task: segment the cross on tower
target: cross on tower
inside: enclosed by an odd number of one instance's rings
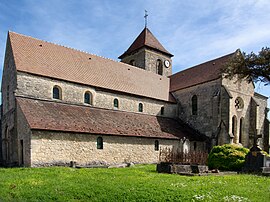
[[[147,16],[148,18],[147,10],[145,10],[145,16],[144,14],[145,22],[145,29],[147,26]]]

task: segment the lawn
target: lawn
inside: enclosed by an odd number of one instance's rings
[[[266,177],[249,175],[206,176],[199,176],[191,177],[167,174],[159,174],[155,172],[155,165],[139,165],[129,168],[117,168],[107,169],[103,168],[79,169],[59,167],[43,168],[14,168],[10,169],[0,168],[0,201],[115,201],[212,201],[251,201],[266,202],[270,201],[270,177]]]

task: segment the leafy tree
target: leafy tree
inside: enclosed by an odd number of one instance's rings
[[[270,48],[267,47],[263,48],[256,55],[253,51],[249,54],[247,54],[238,50],[236,52],[231,59],[225,66],[223,73],[225,73],[225,78],[227,78],[231,79],[234,77],[238,76],[239,79],[245,79],[249,81],[249,82],[253,81],[255,82],[260,81],[268,85],[270,84]]]

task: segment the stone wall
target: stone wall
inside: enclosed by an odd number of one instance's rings
[[[218,79],[216,80],[205,83],[180,90],[173,93],[175,97],[179,100],[179,118],[183,120],[202,133],[207,135],[208,137],[212,137],[216,139],[213,144],[219,144],[232,143],[241,144],[246,147],[251,147],[250,134],[254,134],[252,126],[253,120],[256,119],[256,127],[262,135],[265,121],[265,113],[267,102],[263,96],[258,96],[254,95],[254,85],[245,81],[224,79]],[[192,96],[196,95],[198,100],[198,110],[197,115],[192,115]],[[256,114],[253,114],[252,104],[251,99],[254,99],[259,106],[256,107]],[[233,117],[235,117],[234,130],[233,129]]]
[[[267,105],[267,97],[263,96],[259,94],[255,93],[254,95],[254,99],[257,105],[257,112],[256,127],[258,135],[261,135],[262,137],[263,138],[259,139],[259,146],[264,150],[268,152],[269,150],[269,143],[270,145],[269,138],[269,122],[267,119],[267,110],[268,112]],[[262,115],[264,114],[265,116]]]
[[[251,131],[249,130],[253,130],[250,126],[250,114],[252,105],[251,103],[251,99],[254,95],[254,87],[253,83],[249,83],[245,81],[241,81],[236,79],[231,80],[227,79],[222,79],[222,85],[226,87],[229,92],[231,96],[231,98],[229,101],[229,132],[232,136],[233,134],[233,117],[237,118],[236,119],[233,142],[234,143],[238,144],[239,143],[246,147],[250,147],[249,135]],[[238,105],[238,101],[241,100],[242,104]],[[241,141],[240,139],[240,133],[242,133]],[[242,128],[240,127],[242,124]]]
[[[230,109],[230,103],[231,95],[227,88],[221,85],[220,94],[218,98],[219,100],[218,106],[216,106],[220,109],[218,110],[220,114],[219,114],[218,118],[219,120],[219,124],[218,129],[216,134],[215,132],[216,139],[215,145],[220,145],[225,144],[232,143],[232,141],[229,130],[230,119],[229,115]]]
[[[209,137],[211,137],[213,133],[217,131],[220,123],[219,110],[220,110],[219,103],[219,98],[218,98],[220,90],[220,80],[216,80],[210,82],[190,87],[185,89],[179,90],[173,93],[176,98],[178,99],[179,103],[179,118],[181,119],[193,127]],[[197,115],[192,115],[192,97],[196,94],[198,102],[198,106]]]
[[[101,163],[114,164],[126,162],[143,163],[158,163],[159,151],[155,151],[155,140],[159,140],[159,145],[161,148],[166,147],[179,146],[180,142],[179,140],[156,139],[150,138],[128,137],[85,134],[65,133],[61,132],[39,131],[32,131],[31,148],[31,166],[45,166],[59,164],[67,164],[71,161],[75,161],[79,164],[86,165],[84,164]],[[97,137],[103,137],[103,149],[97,149]]]
[[[145,69],[146,65],[145,64],[145,52],[143,51],[137,51],[132,54],[127,56],[120,61],[127,64],[130,64],[131,61],[134,60],[134,64],[132,64],[136,67],[143,69]],[[131,68],[134,68],[132,65]]]
[[[14,93],[17,85],[16,80],[16,70],[13,55],[11,50],[10,43],[9,39],[8,39],[6,47],[5,59],[4,64],[1,89],[2,93],[2,109],[3,111],[1,119],[1,127],[2,133],[1,131],[2,145],[2,160],[5,165],[15,165],[17,162],[17,135],[15,121],[15,97]]]
[[[62,95],[62,100],[54,100],[68,103],[89,105],[84,103],[84,93],[87,91],[91,92],[93,98],[92,101],[92,105],[96,107],[110,109],[114,109],[113,101],[116,97],[119,101],[119,106],[118,110],[132,112],[138,112],[138,107],[139,103],[143,104],[143,113],[151,115],[161,115],[161,107],[164,107],[164,116],[169,117],[175,117],[176,111],[176,105],[168,102],[147,98],[136,96],[129,95],[121,93],[105,91],[94,87],[83,85],[73,83],[39,76],[36,76],[20,72],[18,72],[18,85],[16,95],[21,96],[33,97],[34,98],[52,100],[52,90],[55,85],[61,87]]]
[[[17,123],[16,121],[17,129],[17,133],[18,131],[17,138],[17,154],[17,161],[19,166],[31,166],[31,159],[30,161],[31,155],[31,130],[27,121],[19,106],[18,107],[16,111]]]
[[[172,61],[170,57],[164,55],[154,51],[145,49],[145,53],[146,69],[151,72],[156,73],[156,68],[157,60],[161,60],[162,61],[163,69],[163,75],[168,77],[169,76],[172,74]],[[164,61],[167,60],[170,62],[170,67],[166,68],[164,64]]]
[[[146,70],[155,73],[157,73],[156,67],[157,61],[158,59],[162,61],[163,67],[163,73],[162,75],[166,76],[170,76],[172,73],[172,62],[171,58],[165,55],[155,51],[144,48],[141,49],[131,55],[127,56],[120,61],[129,64],[130,64],[130,61],[133,60],[135,61],[135,66]],[[164,65],[164,61],[166,60],[170,61],[170,67],[166,68]]]

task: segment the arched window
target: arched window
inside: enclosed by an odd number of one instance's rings
[[[141,103],[139,103],[138,110],[139,112],[143,112],[143,104]]]
[[[194,141],[193,146],[194,151],[196,151],[197,147],[197,142],[195,142]]]
[[[157,140],[155,140],[155,151],[159,151],[159,141]]]
[[[97,140],[97,149],[103,149],[103,138],[102,137],[98,137]]]
[[[119,102],[117,98],[115,98],[114,101],[114,108],[119,108]]]
[[[135,60],[132,60],[128,63],[131,65],[135,66]]]
[[[161,60],[159,58],[156,63],[156,72],[157,74],[162,75],[163,73],[163,65]]]
[[[92,104],[92,96],[91,92],[87,91],[86,93],[85,91],[84,98],[84,103],[88,104]]]
[[[237,117],[235,116],[233,116],[232,121],[232,133],[234,137],[233,139],[233,143],[237,143]]]
[[[192,115],[197,115],[198,107],[198,100],[196,95],[193,95],[192,100]]]
[[[53,89],[53,98],[56,99],[62,99],[62,95],[61,88],[58,86],[54,86]]]
[[[243,144],[242,143],[243,139],[243,133],[244,127],[243,129],[244,122],[244,118],[241,118],[240,121],[239,134],[239,143]]]
[[[161,109],[160,114],[163,115],[164,115],[164,107],[161,107]]]

